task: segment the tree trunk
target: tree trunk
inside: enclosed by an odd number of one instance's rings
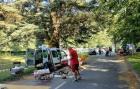
[[[49,47],[55,47],[59,48],[60,32],[60,17],[59,17],[57,12],[56,11],[52,11],[50,15],[51,17],[51,23],[50,21],[51,28],[50,28],[52,32],[51,37],[50,41],[49,39],[49,45],[48,43]]]
[[[51,47],[55,47],[59,48],[59,44],[60,34],[60,19],[57,14],[56,12],[51,12],[51,15],[52,19],[51,17],[52,21],[52,29],[50,30],[53,30],[52,36],[50,41],[49,44]]]
[[[49,42],[48,44],[49,48],[53,48],[54,47],[59,48],[59,42],[55,41],[56,42]]]
[[[47,36],[46,36],[45,40],[46,38],[47,44],[50,48],[51,47],[55,47],[59,48],[59,44],[60,34],[60,18],[61,18],[58,14],[60,13],[56,10],[58,9],[54,10],[51,10],[50,15],[50,32],[51,34]],[[36,6],[37,7],[36,11],[39,12],[39,2],[40,4],[41,0],[35,0]],[[48,0],[50,4],[55,2],[54,1],[54,0]]]

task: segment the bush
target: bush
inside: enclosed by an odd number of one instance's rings
[[[79,56],[81,64],[87,63],[86,62],[88,58],[88,53],[86,52],[83,52],[79,53]]]

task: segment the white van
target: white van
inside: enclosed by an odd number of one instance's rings
[[[68,62],[67,54],[62,49],[56,48],[52,48],[42,47],[37,48],[39,49],[33,50],[27,50],[26,55],[27,56],[26,59],[26,64],[30,66],[31,65],[35,65],[36,68],[38,64],[43,64],[48,63],[51,67],[55,68],[64,64],[67,64]]]
[[[49,50],[50,50],[53,62],[54,65],[57,66],[61,66],[61,58],[58,51],[60,50],[57,48],[49,48]]]
[[[57,64],[63,65],[67,65],[68,63],[67,53],[62,49],[56,48],[50,48],[53,58],[53,59],[54,64],[58,65]]]

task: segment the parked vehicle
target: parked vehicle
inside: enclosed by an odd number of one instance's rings
[[[66,54],[62,49],[56,48],[49,48],[44,46],[40,46],[38,49],[34,50],[33,49],[31,50],[27,50],[26,55],[27,55],[26,59],[26,63],[28,66],[31,65],[35,65],[36,68],[41,69],[45,67],[46,66],[47,66],[52,70],[54,70],[56,67],[61,66],[66,63],[68,63],[67,55]]]
[[[39,47],[39,48],[35,50],[34,57],[34,64],[37,69],[42,69],[46,67],[48,67],[49,68],[51,72],[55,70],[55,66],[56,67],[54,62],[53,61],[53,57],[52,53],[49,48],[45,47]]]
[[[140,48],[139,46],[136,50],[136,52],[140,52]]]
[[[61,64],[61,55],[59,53],[59,49],[57,48],[49,48],[51,56],[52,56],[53,64],[56,66],[60,66]]]
[[[61,61],[61,65],[65,65],[64,66],[68,65],[68,58],[69,60],[68,56],[69,56],[66,51],[66,50],[59,49],[61,50],[59,50],[61,57],[60,55]]]
[[[94,50],[92,51],[91,52],[90,50],[89,55],[96,55],[98,53]]]

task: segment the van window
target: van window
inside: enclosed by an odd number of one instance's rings
[[[36,57],[35,56],[36,60],[42,60],[43,56],[42,55],[42,51],[41,50],[37,50],[35,55]]]
[[[57,51],[52,51],[53,58],[54,57],[58,57],[58,55]]]
[[[43,56],[44,58],[48,58],[48,51],[47,50],[43,50]]]
[[[64,57],[68,55],[63,51],[61,49],[61,53],[62,57]]]
[[[34,58],[34,50],[32,49],[28,49],[26,53],[27,58],[31,59]]]

